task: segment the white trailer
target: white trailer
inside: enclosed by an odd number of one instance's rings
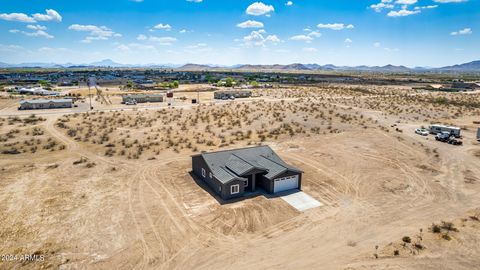
[[[436,135],[436,134],[444,132],[447,132],[456,137],[460,137],[461,129],[458,127],[449,126],[437,124],[433,125],[432,124],[429,128],[429,132]]]

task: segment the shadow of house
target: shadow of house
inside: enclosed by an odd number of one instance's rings
[[[211,196],[221,205],[231,204],[260,196],[262,196],[268,199],[272,199],[296,193],[302,191],[298,189],[293,189],[285,191],[272,194],[267,192],[260,188],[253,192],[245,192],[242,197],[237,197],[232,199],[224,200],[220,195],[216,193],[199,177],[192,171],[190,171],[189,174],[196,184],[205,191]]]

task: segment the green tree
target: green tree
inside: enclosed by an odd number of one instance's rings
[[[43,87],[49,87],[50,85],[50,83],[44,80],[39,80],[38,83]]]
[[[173,88],[178,88],[179,87],[179,83],[176,79],[173,83]]]
[[[125,86],[127,88],[131,88],[129,89],[133,88],[133,83],[130,79],[129,82],[128,80]]]
[[[234,82],[233,78],[229,77],[227,79],[226,77],[225,86],[228,87],[232,87],[234,83]]]

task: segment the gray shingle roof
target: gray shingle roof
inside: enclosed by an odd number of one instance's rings
[[[207,153],[202,153],[201,155],[204,159],[211,170],[213,175],[222,183],[227,183],[235,179],[242,180],[247,180],[242,176],[255,168],[260,171],[264,171],[265,175],[268,179],[272,179],[282,173],[288,171],[292,171],[301,173],[302,171],[284,162],[270,147],[265,145],[256,147],[245,148]]]

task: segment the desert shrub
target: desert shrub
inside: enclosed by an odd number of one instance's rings
[[[83,157],[80,158],[80,159],[73,162],[73,165],[76,165],[81,164],[87,162],[87,159]]]
[[[446,230],[449,231],[458,231],[458,229],[453,226],[455,225],[451,222],[447,222],[443,221],[442,222],[441,228]]]
[[[411,243],[411,238],[408,236],[404,236],[402,239],[403,242],[406,243]]]
[[[19,149],[14,148],[10,148],[12,149],[4,150],[3,149],[2,154],[6,154],[13,155],[22,153],[18,150]]]
[[[92,168],[96,166],[96,163],[92,162],[90,162],[86,164],[86,168]]]
[[[425,248],[422,244],[418,243],[415,243],[413,246],[418,250],[423,250]]]
[[[441,231],[441,227],[438,225],[434,223],[433,223],[431,227],[432,228],[430,228],[433,233],[440,233]]]
[[[399,256],[400,254],[399,250],[394,250],[394,254],[393,252],[394,256]]]

